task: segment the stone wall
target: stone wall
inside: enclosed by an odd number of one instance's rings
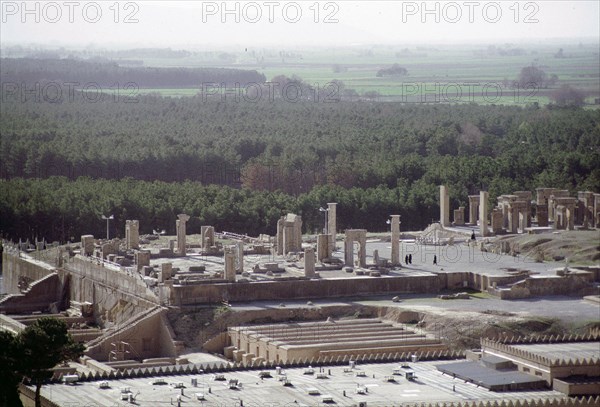
[[[317,298],[330,298],[360,295],[367,295],[389,293],[436,293],[445,287],[443,279],[438,276],[419,276],[417,277],[374,277],[343,279],[323,279],[233,283],[202,284],[185,286],[175,286],[171,291],[171,303],[175,305],[210,303],[218,303],[225,299],[231,301],[283,300]]]
[[[21,294],[11,294],[4,298],[0,302],[0,312],[11,314],[28,313],[36,311],[47,311],[52,303],[56,303],[60,301],[61,285],[59,281],[58,274],[54,272],[39,279],[34,282]]]
[[[70,297],[71,301],[92,302],[94,309],[94,314],[100,323],[119,323],[132,316],[151,308],[159,303],[157,296],[152,293],[140,275],[133,271],[119,270],[108,265],[104,266],[76,256],[72,260],[65,264],[64,274],[68,281]]]
[[[165,315],[166,309],[159,307],[154,307],[118,325],[104,333],[101,337],[89,342],[85,355],[99,361],[112,361],[111,353],[115,348],[117,343],[127,342],[128,359],[139,360],[152,357],[177,356],[177,349]]]
[[[25,277],[33,282],[42,278],[54,272],[54,268],[40,261],[36,261],[35,258],[27,254],[11,249],[5,248],[2,254],[2,262],[3,290],[9,294],[20,294],[18,283],[20,277]]]
[[[502,299],[517,299],[534,297],[538,296],[561,295],[581,295],[581,296],[594,294],[596,290],[588,277],[577,275],[567,275],[565,276],[549,276],[545,278],[528,278],[514,284],[509,288],[497,288],[489,287],[488,292],[498,296]]]

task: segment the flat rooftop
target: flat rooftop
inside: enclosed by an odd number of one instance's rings
[[[42,386],[42,395],[61,406],[97,406],[130,405],[121,399],[120,388],[129,387],[134,394],[139,393],[135,401],[136,406],[163,406],[176,405],[176,397],[182,392],[170,384],[181,382],[185,387],[181,405],[230,406],[260,406],[271,403],[299,406],[309,406],[322,405],[322,395],[330,395],[337,406],[350,406],[365,400],[371,406],[382,406],[410,402],[458,402],[472,400],[491,400],[504,401],[512,399],[565,399],[564,395],[556,391],[544,390],[495,393],[471,383],[444,375],[436,369],[438,365],[457,361],[428,361],[409,364],[417,376],[417,381],[408,381],[402,376],[395,376],[396,382],[389,382],[385,380],[400,363],[372,364],[360,364],[350,372],[343,371],[347,366],[324,367],[327,378],[316,378],[320,368],[315,367],[315,375],[304,375],[304,368],[285,369],[285,373],[293,386],[283,386],[274,369],[270,370],[272,378],[259,379],[259,370],[224,372],[226,381],[212,381],[212,374],[203,374],[115,380],[109,381],[110,389],[99,389],[99,381],[79,383],[75,385],[57,384]],[[227,384],[229,379],[237,379],[242,385],[241,389],[230,389]],[[196,399],[195,393],[203,393],[207,399],[201,403]],[[167,385],[152,385],[157,378],[165,379]],[[365,394],[356,394],[357,385],[369,391]],[[320,394],[309,395],[307,390],[312,389]],[[192,379],[197,379],[197,387],[192,387]],[[364,376],[358,378],[355,372],[364,372]]]
[[[600,341],[593,342],[574,342],[543,344],[529,344],[509,345],[512,347],[518,349],[527,351],[550,359],[554,361],[561,361],[589,359],[600,359]]]
[[[545,388],[546,383],[543,379],[514,370],[498,370],[489,368],[478,362],[464,362],[448,363],[438,366],[439,370],[447,374],[455,376],[463,380],[471,381],[493,391],[502,391],[507,388],[518,389],[531,389],[536,388],[540,389]]]

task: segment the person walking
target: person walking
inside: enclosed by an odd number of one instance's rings
[[[437,255],[434,255],[433,262],[434,265],[437,265]]]

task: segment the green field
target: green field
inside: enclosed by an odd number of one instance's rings
[[[410,48],[402,46],[372,46],[286,51],[287,56],[281,57],[283,51],[261,49],[227,53],[231,57],[225,61],[217,53],[197,52],[186,58],[170,59],[144,59],[145,66],[194,67],[207,66],[252,69],[263,73],[269,81],[280,75],[296,76],[316,88],[322,88],[335,79],[342,81],[347,89],[355,89],[360,96],[369,91],[379,93],[377,100],[415,102],[521,104],[534,103],[547,104],[549,92],[565,83],[585,91],[589,105],[600,96],[600,58],[597,44],[556,44],[517,46],[500,45],[493,48],[486,46],[446,46]],[[555,74],[558,79],[555,84],[534,90],[516,89],[509,85],[517,79],[522,67],[534,65],[545,71],[548,77]],[[200,90],[200,83],[197,89],[144,89],[140,92],[157,92],[165,96],[193,96]],[[398,64],[407,69],[409,75],[398,77],[377,77],[377,71],[393,64]],[[555,58],[558,48],[564,49],[564,58]],[[481,93],[487,88],[487,98]]]

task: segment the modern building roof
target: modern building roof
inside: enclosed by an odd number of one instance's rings
[[[473,383],[494,391],[502,391],[524,389],[538,389],[546,387],[546,383],[543,379],[513,370],[498,370],[486,367],[481,362],[458,362],[456,363],[449,363],[437,366],[438,370],[442,372]]]
[[[266,403],[281,405],[308,406],[322,405],[322,395],[330,395],[338,406],[352,406],[364,400],[371,406],[397,405],[404,402],[463,402],[467,400],[499,401],[533,399],[565,399],[563,394],[550,390],[544,390],[495,393],[483,387],[444,375],[435,368],[444,361],[410,363],[417,377],[416,381],[408,381],[402,376],[392,375],[399,363],[361,364],[350,370],[348,366],[326,366],[322,368],[327,378],[317,378],[319,367],[314,367],[315,375],[304,375],[304,368],[288,368],[283,372],[292,385],[285,387],[274,369],[270,369],[272,377],[261,380],[259,376],[260,370],[243,370],[222,372],[225,381],[215,381],[212,374],[202,374],[109,380],[107,389],[98,388],[101,381],[81,382],[75,385],[57,384],[42,386],[42,395],[60,406],[91,405],[106,406],[128,404],[121,400],[121,388],[128,388],[136,397],[136,405],[145,406],[176,405],[176,398],[182,391],[173,384],[182,383],[185,387],[182,405],[201,405],[195,393],[202,393],[206,399],[202,405],[239,406],[242,400],[244,406],[262,406]],[[241,388],[229,389],[230,378],[242,384]],[[369,391],[365,394],[356,393],[357,385]],[[317,389],[318,395],[308,395],[308,388]],[[165,384],[158,384],[157,379],[164,379]],[[355,375],[358,371],[365,373],[361,376]],[[394,377],[395,381],[386,381],[390,377]]]

